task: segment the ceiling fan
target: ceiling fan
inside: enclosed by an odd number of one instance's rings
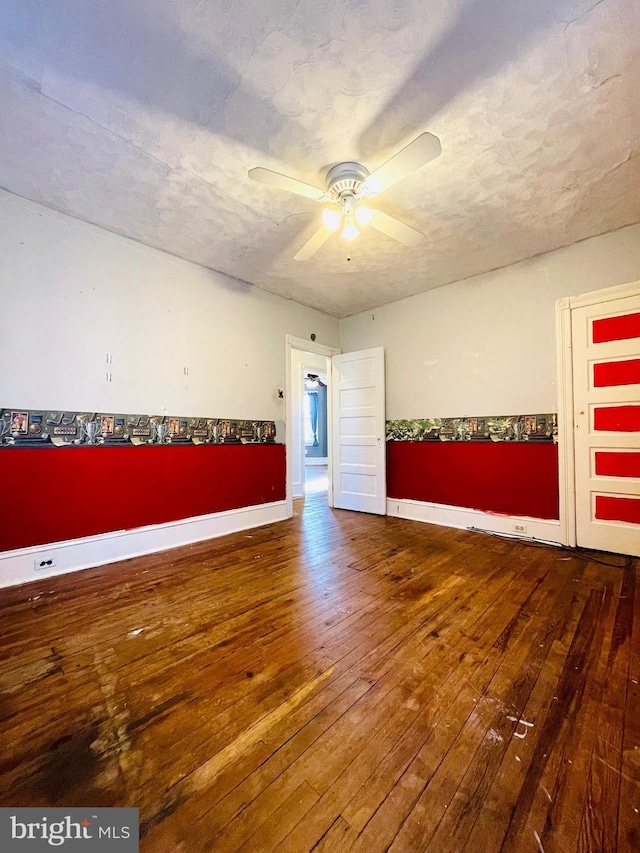
[[[326,387],[325,383],[320,379],[318,374],[308,372],[305,377],[304,382],[305,388],[309,390],[314,390],[320,387]]]
[[[250,178],[267,185],[303,196],[327,205],[322,214],[322,225],[294,256],[297,261],[307,260],[315,254],[331,235],[342,226],[341,236],[349,242],[359,235],[358,227],[370,225],[386,235],[408,246],[415,246],[424,238],[422,233],[379,210],[370,208],[366,202],[434,159],[441,153],[441,144],[436,136],[425,131],[388,160],[371,174],[364,165],[354,162],[342,162],[332,167],[326,177],[326,189],[321,189],[296,179],[262,167],[252,168],[248,174]]]

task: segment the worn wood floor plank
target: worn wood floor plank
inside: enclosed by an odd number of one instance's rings
[[[0,592],[0,805],[129,805],[141,808],[143,853],[278,851],[285,853],[423,853],[518,853],[526,851],[607,853],[640,850],[640,588],[637,561],[625,569],[603,566],[576,555],[402,520],[329,510],[320,495],[296,503],[294,518],[284,523]]]

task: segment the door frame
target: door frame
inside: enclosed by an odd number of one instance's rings
[[[293,380],[291,362],[292,350],[298,350],[327,357],[327,378],[330,392],[332,379],[331,372],[331,357],[340,353],[340,349],[320,344],[288,334],[285,334],[285,417],[286,439],[286,490],[285,509],[287,519],[293,516],[293,468],[292,464],[293,452],[293,405],[292,384]],[[331,394],[327,393],[327,404],[328,476],[329,480],[328,497],[328,505],[333,507],[333,497],[331,467],[332,463],[332,413]]]
[[[558,395],[558,443],[560,540],[562,544],[573,547],[577,545],[576,522],[575,454],[574,433],[574,407],[571,314],[572,309],[615,300],[630,296],[640,295],[640,280],[556,300],[557,381]]]

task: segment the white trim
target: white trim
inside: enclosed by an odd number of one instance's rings
[[[636,295],[640,292],[640,281],[635,281],[569,297],[567,299],[570,308],[576,308]]]
[[[331,356],[340,353],[340,349],[320,344],[294,336],[290,334],[285,334],[285,415],[286,447],[286,517],[290,518],[293,514],[293,467],[292,463],[293,445],[293,429],[291,357],[293,349],[325,356],[328,360],[327,369],[327,383],[331,388]],[[327,394],[328,451],[328,456],[331,460],[332,452],[332,437],[331,433],[332,413],[331,395]],[[329,465],[329,472],[328,505],[333,507],[331,471]]]
[[[627,283],[557,300],[556,305],[557,386],[558,402],[558,426],[560,521],[561,542],[572,547],[577,545],[576,526],[575,457],[574,438],[573,369],[572,351],[571,310],[640,294],[640,281]]]
[[[246,507],[149,526],[14,550],[0,553],[0,587],[7,587],[161,551],[284,520],[287,516],[285,500]],[[57,564],[54,569],[46,571],[35,571],[34,560],[47,558],[52,556]]]
[[[286,334],[284,342],[293,348],[329,357],[340,353],[340,349],[326,345],[320,344],[313,341]]]
[[[563,545],[560,538],[560,522],[556,520],[548,520],[529,517],[505,515],[453,506],[405,499],[393,499],[387,498],[387,516],[402,518],[444,526],[465,529],[472,527],[492,532],[530,539],[534,538]],[[526,526],[526,533],[518,533],[515,529],[516,524]]]
[[[573,383],[571,323],[571,307],[568,299],[556,300],[557,393],[558,397],[558,458],[560,534],[562,543],[569,546],[576,546],[575,458],[574,451]]]

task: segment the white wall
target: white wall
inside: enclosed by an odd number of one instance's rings
[[[387,419],[557,412],[556,388],[555,299],[640,279],[640,224],[573,245],[498,271],[481,275],[341,320],[341,350],[345,352],[384,345],[387,359]]]
[[[318,343],[338,346],[338,321],[321,313],[86,224],[0,191],[0,407],[61,409],[284,420],[284,403],[277,398],[277,389],[285,384],[285,337],[287,333],[306,339],[315,332]],[[112,382],[106,382],[106,371],[112,372]],[[107,353],[112,354],[112,364],[106,364]]]
[[[275,390],[285,385],[284,338],[286,332],[307,340],[314,331],[320,344],[338,346],[338,324],[335,319],[0,191],[0,406],[183,414],[283,420],[284,407]],[[632,226],[501,270],[463,281],[342,320],[340,328],[343,352],[382,345],[387,351],[387,418],[400,418],[556,411],[554,299],[640,278],[640,226]],[[112,371],[112,383],[104,381],[107,370]],[[112,364],[106,365],[106,353],[112,353]]]

